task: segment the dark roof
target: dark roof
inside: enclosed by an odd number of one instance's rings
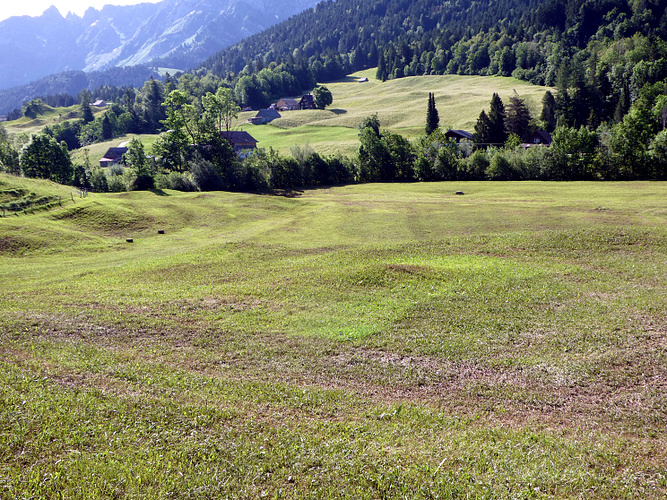
[[[105,154],[103,159],[115,160],[118,159],[124,155],[128,150],[128,148],[124,147],[113,147],[108,149],[108,150]]]
[[[222,132],[222,137],[227,139],[232,145],[241,144],[245,144],[258,143],[258,141],[251,136],[248,132],[244,131],[230,131],[229,133],[225,132]]]
[[[267,118],[276,119],[281,117],[281,115],[274,109],[263,109],[258,111],[258,112],[255,116],[255,118]]]
[[[547,131],[543,130],[536,130],[530,137],[528,141],[530,144],[530,142],[534,142],[534,139],[540,139],[540,142],[544,144],[551,144],[553,141],[551,136]]]
[[[298,106],[298,102],[294,99],[290,98],[281,98],[278,102],[282,101],[288,106]]]
[[[302,96],[301,101],[307,101],[314,102],[314,96],[311,94],[306,94],[308,95],[303,95],[303,98]]]
[[[469,132],[462,130],[457,130],[459,129],[455,130],[448,130],[445,134],[446,137],[458,137],[464,139],[473,140],[473,134]]]

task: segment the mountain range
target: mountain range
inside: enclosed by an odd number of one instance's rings
[[[156,4],[146,3],[128,6],[107,5],[100,10],[90,8],[80,17],[70,13],[65,17],[53,6],[37,17],[19,16],[0,21],[0,90],[19,86],[46,76],[66,71],[100,71],[115,67],[146,65],[186,70],[218,51],[316,4],[320,0],[164,0]]]

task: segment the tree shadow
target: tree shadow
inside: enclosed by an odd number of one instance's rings
[[[334,109],[329,109],[329,111],[337,115],[339,115],[346,114],[348,111],[344,109],[336,108]]]
[[[150,192],[156,195],[161,196],[170,196],[169,194],[165,192],[161,189],[151,189]]]
[[[297,198],[303,196],[303,190],[285,189],[276,189],[271,191],[263,193],[264,194],[288,198]]]

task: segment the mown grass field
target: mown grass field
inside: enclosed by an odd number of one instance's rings
[[[135,138],[140,139],[146,152],[150,152],[153,145],[159,136],[158,134],[127,134],[109,141],[92,144],[71,152],[72,161],[82,165],[85,161],[86,149],[88,152],[88,157],[91,165],[98,165],[100,160],[111,147],[118,147],[120,144],[127,143]]]
[[[41,132],[46,126],[53,125],[68,120],[78,120],[82,117],[79,104],[68,107],[53,108],[47,105],[43,105],[43,112],[39,114],[33,119],[25,116],[20,119],[2,123],[7,132],[14,135],[23,133],[34,134]],[[103,114],[106,110],[99,108],[91,107],[94,115],[97,116]]]
[[[334,101],[331,107],[324,110],[311,110],[282,112],[282,117],[266,125],[256,126],[245,123],[257,112],[245,112],[240,114],[237,126],[247,131],[260,141],[259,147],[271,148],[288,155],[291,145],[302,146],[308,144],[316,151],[325,154],[336,154],[355,155],[358,149],[358,126],[366,117],[377,113],[381,125],[387,129],[413,139],[424,132],[428,92],[435,92],[441,127],[473,131],[477,118],[483,109],[488,110],[492,94],[497,91],[506,104],[515,91],[524,99],[534,117],[539,117],[541,110],[541,100],[547,88],[533,85],[513,78],[452,75],[419,76],[381,82],[375,79],[375,68],[348,76],[345,80],[326,84],[333,94]],[[357,83],[360,77],[369,77],[369,82]]]
[[[0,498],[664,498],[667,493],[667,358],[667,183],[595,183],[473,183],[373,184],[298,192],[289,197],[228,193],[149,193],[93,194],[49,211],[0,219]],[[22,187],[44,196],[62,187],[2,175],[1,192]]]

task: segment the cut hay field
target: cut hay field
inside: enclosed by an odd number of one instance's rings
[[[44,104],[42,113],[37,115],[35,120],[25,116],[19,119],[3,123],[3,125],[9,134],[15,135],[23,133],[30,134],[35,134],[40,132],[47,126],[56,124],[68,120],[76,120],[81,119],[80,105],[76,105],[65,107],[54,108]],[[106,111],[100,108],[90,107],[96,117],[102,114]]]
[[[71,152],[72,161],[81,164],[85,163],[85,151],[88,151],[89,160],[92,165],[97,165],[99,161],[110,148],[119,146],[120,144],[128,142],[135,138],[140,139],[146,151],[150,152],[153,145],[160,136],[157,134],[127,134],[108,141],[102,142],[89,145]]]
[[[290,146],[310,144],[314,150],[324,154],[339,153],[353,156],[358,148],[358,126],[366,117],[376,113],[383,127],[412,139],[424,132],[428,92],[435,92],[441,127],[473,131],[477,118],[483,109],[488,109],[492,94],[497,91],[506,104],[515,91],[525,100],[533,116],[538,117],[541,110],[541,100],[548,88],[537,86],[510,77],[494,77],[451,75],[440,75],[411,77],[383,82],[374,79],[375,69],[364,71],[348,76],[345,80],[326,84],[333,94],[334,101],[331,107],[324,110],[311,110],[283,112],[282,117],[266,125],[256,126],[245,123],[257,112],[245,112],[240,114],[237,126],[247,131],[260,141],[259,147],[272,148],[284,154],[289,153]],[[360,77],[368,77],[370,82],[358,83]]]
[[[297,192],[288,197],[234,193],[135,192],[71,198],[55,209],[0,220],[0,498],[664,498],[667,493],[667,182],[603,183],[476,182],[468,183],[372,184]],[[23,189],[41,196],[63,194],[61,186],[0,175],[2,200]]]

